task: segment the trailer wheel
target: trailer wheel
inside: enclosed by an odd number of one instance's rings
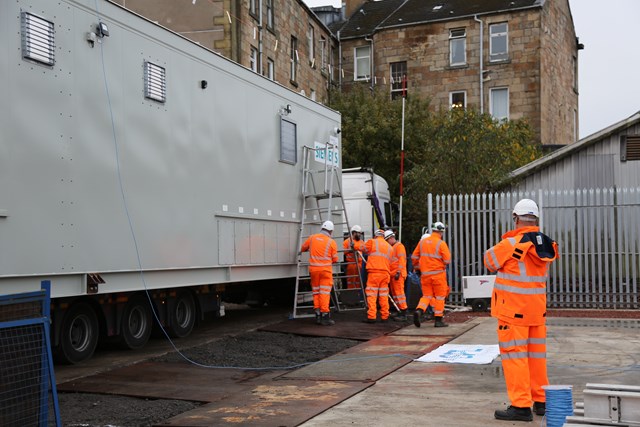
[[[64,315],[60,331],[60,338],[58,346],[55,349],[55,358],[59,363],[68,364],[75,364],[81,362],[90,358],[95,350],[98,342],[98,321],[95,312],[89,304],[82,302],[73,305],[68,309]]]
[[[472,305],[472,310],[476,312],[483,312],[487,310],[488,308],[488,303],[486,299],[474,299],[472,302],[471,307]]]
[[[188,336],[193,329],[196,319],[196,307],[193,297],[190,292],[186,291],[181,293],[177,296],[172,310],[169,314],[169,319],[167,331],[170,336],[180,338]]]
[[[122,317],[119,345],[124,348],[133,350],[142,348],[147,342],[151,334],[153,324],[148,300],[141,296],[137,296],[130,299],[125,306]]]

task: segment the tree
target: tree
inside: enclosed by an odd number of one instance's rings
[[[428,100],[411,97],[406,100],[405,111],[405,161],[403,223],[403,234],[407,232],[409,242],[417,240],[422,227],[427,223],[427,210],[426,201],[428,193],[443,194],[474,193],[495,190],[511,171],[538,158],[542,154],[534,140],[534,133],[525,120],[507,121],[497,121],[488,114],[482,114],[472,109],[454,109],[446,111],[434,112],[430,109]],[[393,195],[399,196],[399,186],[402,104],[400,100],[390,100],[388,93],[357,87],[346,93],[332,94],[331,107],[342,113],[342,133],[343,167],[370,167],[388,181]]]

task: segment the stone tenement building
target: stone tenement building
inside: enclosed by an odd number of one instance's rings
[[[528,119],[544,148],[574,143],[578,136],[578,98],[577,73],[578,45],[568,0],[389,0],[379,1],[347,0],[347,10],[353,10],[348,21],[333,26],[338,28],[342,58],[338,66],[344,69],[340,83],[343,89],[358,84],[377,86],[398,97],[402,90],[402,78],[406,76],[407,95],[430,98],[432,108],[472,107],[491,114],[498,119]]]
[[[336,39],[322,21],[300,0],[109,0],[137,13],[198,43],[291,89],[324,103],[328,101],[328,86],[332,78],[333,62],[337,56]]]
[[[327,102],[330,83],[346,91],[355,84],[366,85],[388,92],[392,99],[401,95],[404,78],[408,95],[429,98],[433,109],[461,107],[487,112],[499,119],[527,118],[544,148],[550,149],[576,142],[578,134],[578,51],[581,47],[576,37],[568,0],[353,0],[345,0],[342,11],[329,6],[310,9],[300,0],[133,0],[112,0],[290,88],[322,102]]]

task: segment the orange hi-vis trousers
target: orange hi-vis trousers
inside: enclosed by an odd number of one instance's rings
[[[421,276],[421,281],[422,295],[417,306],[417,309],[421,309],[425,313],[430,303],[433,308],[435,317],[442,317],[444,314],[445,300],[449,292],[449,289],[446,278],[446,273],[443,272],[431,275],[423,272]]]
[[[357,264],[354,262],[350,262],[346,265],[347,285],[347,289],[357,289],[361,288],[361,280],[359,274],[359,270]]]
[[[310,270],[310,279],[311,283],[314,307],[314,310],[319,309],[321,313],[330,313],[330,296],[333,285],[333,275],[332,270],[328,270]]]
[[[546,325],[530,326],[517,326],[498,319],[498,338],[503,370],[508,394],[512,405],[518,407],[531,407],[534,402],[545,402],[545,394],[542,386],[548,385],[546,358]]]
[[[389,303],[388,298],[389,294],[389,290],[388,286],[390,277],[388,272],[380,270],[368,270],[367,283],[365,291],[368,309],[367,310],[367,317],[370,319],[376,319],[377,315],[377,302],[380,306],[381,319],[389,319]]]
[[[392,275],[390,283],[390,289],[392,297],[396,304],[400,310],[406,310],[408,306],[407,305],[405,292],[404,290],[405,278],[401,276],[396,280]]]

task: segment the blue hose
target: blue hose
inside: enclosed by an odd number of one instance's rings
[[[573,415],[573,410],[572,385],[549,385],[543,387],[545,391],[546,401],[546,410],[545,415],[547,427],[562,427],[566,421],[566,417]]]

